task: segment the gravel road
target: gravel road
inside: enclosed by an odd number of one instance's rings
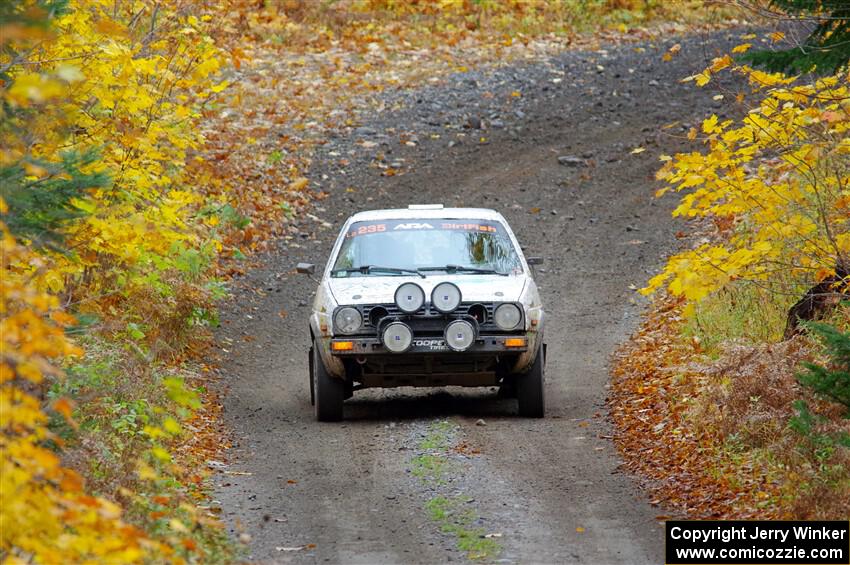
[[[248,558],[264,563],[434,563],[465,561],[468,557],[424,508],[437,495],[462,495],[474,512],[474,526],[497,537],[502,550],[484,561],[511,563],[663,563],[663,527],[656,517],[664,511],[652,506],[633,478],[619,471],[605,406],[608,356],[636,325],[641,303],[631,285],[641,286],[676,243],[670,211],[675,199],[653,199],[659,154],[685,149],[684,132],[718,107],[713,91],[678,82],[734,41],[735,32],[723,32],[708,37],[670,38],[653,45],[614,46],[599,52],[568,52],[544,62],[450,76],[417,91],[383,93],[378,110],[320,148],[309,176],[329,197],[318,202],[312,217],[298,219],[293,236],[234,286],[235,297],[224,310],[218,339],[227,356],[220,369],[227,389],[225,415],[235,437],[228,466],[215,475],[215,496],[232,533],[251,535]],[[293,273],[294,263],[307,260],[322,267],[342,221],[357,210],[431,203],[498,208],[508,219],[529,255],[544,255],[546,262],[536,273],[548,314],[547,417],[542,420],[519,420],[514,404],[489,389],[365,391],[346,402],[345,423],[316,424],[309,401],[307,316],[316,283]],[[437,485],[421,480],[411,468],[431,425],[445,421],[450,428],[455,463]],[[683,49],[671,62],[662,62],[661,54],[678,40]]]

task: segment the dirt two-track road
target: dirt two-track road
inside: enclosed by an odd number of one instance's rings
[[[741,32],[668,40],[640,51],[633,45],[607,48],[607,52],[568,52],[545,63],[457,75],[421,91],[386,94],[386,110],[365,117],[358,128],[331,141],[316,156],[310,178],[330,195],[298,224],[300,234],[265,259],[265,265],[237,283],[218,338],[227,356],[220,370],[226,387],[225,417],[235,437],[226,472],[215,474],[215,497],[232,532],[251,535],[247,558],[263,563],[436,563],[465,561],[468,556],[425,508],[432,498],[458,496],[474,511],[474,527],[495,535],[502,550],[483,561],[514,563],[663,563],[663,527],[656,518],[664,509],[653,507],[634,479],[620,471],[605,407],[609,355],[637,324],[641,302],[630,285],[641,286],[676,243],[670,211],[675,199],[654,199],[658,155],[688,148],[683,132],[718,107],[710,91],[679,83]],[[513,401],[498,398],[494,389],[362,391],[346,402],[344,423],[323,425],[314,421],[307,378],[308,313],[316,283],[293,272],[296,261],[314,262],[320,270],[345,217],[362,209],[404,207],[411,202],[496,208],[506,216],[529,255],[543,255],[546,262],[536,275],[547,310],[546,419],[519,419]],[[429,482],[413,471],[413,460],[430,429],[445,420],[455,449],[452,464],[439,481]],[[683,43],[680,55],[665,64],[660,55],[675,42]],[[402,174],[384,176],[374,160],[381,158]]]

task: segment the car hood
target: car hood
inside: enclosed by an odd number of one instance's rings
[[[428,300],[433,289],[437,284],[447,281],[455,284],[461,289],[463,302],[486,302],[515,301],[519,300],[527,278],[523,275],[500,276],[496,275],[468,275],[441,275],[422,277],[390,276],[375,276],[344,278],[328,278],[328,285],[335,300],[340,305],[394,303],[394,294],[399,285],[406,282],[413,282],[422,287]]]

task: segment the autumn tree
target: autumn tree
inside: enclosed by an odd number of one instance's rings
[[[850,147],[850,96],[847,73],[839,73],[808,84],[797,84],[796,78],[735,64],[729,55],[715,59],[710,68],[689,78],[704,86],[717,73],[730,70],[746,78],[758,100],[741,119],[720,120],[715,114],[703,121],[699,131],[692,129],[688,137],[695,140],[700,133],[706,150],[662,158],[667,161],[658,176],[672,189],[685,193],[673,214],[678,217],[711,219],[718,230],[718,236],[702,242],[694,249],[672,256],[663,271],[649,282],[647,293],[666,285],[671,294],[689,299],[693,304],[737,281],[750,283],[785,297],[799,297],[816,284],[823,283],[829,294],[847,292],[847,266],[850,259]],[[734,48],[734,52],[746,52],[749,43]],[[813,310],[811,319],[823,313]]]
[[[850,4],[844,0],[769,0],[765,2],[756,0],[751,2],[744,2],[748,7],[774,20],[789,20],[789,33],[787,39],[793,43],[792,47],[754,51],[742,59],[773,72],[807,72],[814,69],[823,74],[834,73],[845,67],[850,59]]]
[[[185,162],[204,140],[196,127],[203,103],[227,85],[218,82],[219,51],[204,30],[206,24],[181,2],[90,0],[27,0],[0,3],[0,308],[0,557],[11,563],[178,561],[194,546],[182,521],[172,517],[160,542],[127,521],[123,508],[105,496],[92,496],[81,475],[61,463],[62,440],[47,427],[51,411],[74,429],[74,403],[65,398],[47,402],[49,386],[63,379],[63,368],[78,363],[84,352],[64,331],[76,321],[64,308],[73,299],[76,311],[104,311],[120,322],[141,307],[159,320],[177,317],[179,328],[187,327],[186,310],[175,307],[174,285],[197,276],[197,258],[214,242],[201,240],[201,222],[192,215],[202,198],[186,188]],[[171,457],[162,445],[180,426],[164,416],[146,426],[151,452],[139,453],[139,480],[158,480],[156,464],[169,465]],[[182,300],[200,302],[201,291],[190,288]],[[185,395],[176,381],[163,380],[163,385]]]

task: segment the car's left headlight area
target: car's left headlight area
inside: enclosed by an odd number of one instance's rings
[[[494,321],[500,330],[507,331],[516,329],[520,324],[523,318],[521,309],[518,305],[511,303],[504,303],[495,308],[494,315]]]
[[[346,335],[354,334],[360,330],[363,324],[363,319],[359,309],[352,307],[341,307],[336,312],[333,317],[335,333]]]

